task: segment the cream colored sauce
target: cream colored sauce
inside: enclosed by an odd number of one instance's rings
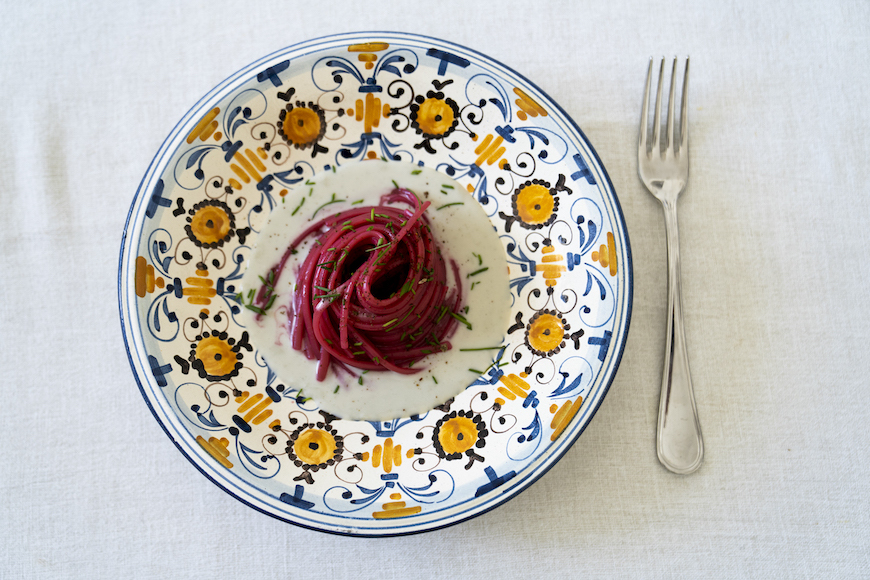
[[[424,413],[461,392],[480,376],[468,369],[486,370],[493,362],[499,350],[460,351],[502,345],[509,324],[510,304],[508,269],[504,248],[485,212],[464,187],[447,176],[434,170],[405,163],[375,160],[352,164],[316,175],[290,192],[271,214],[252,251],[242,283],[242,295],[261,286],[260,278],[279,262],[286,249],[300,233],[314,222],[353,207],[379,205],[381,196],[390,192],[395,183],[432,202],[426,212],[433,233],[447,261],[454,260],[459,267],[464,295],[461,303],[469,307],[465,317],[472,326],[472,331],[461,323],[451,338],[452,350],[430,355],[413,366],[421,371],[410,376],[386,371],[370,371],[362,376],[363,385],[345,372],[330,369],[324,382],[315,379],[317,363],[291,347],[288,320],[298,270],[317,235],[310,236],[289,259],[279,279],[274,283],[277,299],[265,316],[257,320],[253,311],[243,308],[243,321],[255,346],[282,383],[289,388],[303,390],[302,397],[312,397],[322,409],[345,419],[362,420],[386,420]],[[343,201],[326,206],[311,219],[316,209],[334,197]],[[490,269],[469,279],[468,274],[483,267]],[[453,284],[451,268],[447,266],[449,283]],[[464,205],[443,206],[458,202]]]

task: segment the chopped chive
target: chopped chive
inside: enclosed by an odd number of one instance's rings
[[[482,256],[479,254],[472,252],[472,255],[478,258],[479,264],[480,265],[482,265],[483,261],[482,260]]]
[[[363,203],[364,200],[362,199],[355,201],[350,204],[352,205],[357,205]]]
[[[317,215],[318,212],[325,207],[331,204],[346,200],[336,199],[336,195],[334,192],[331,197],[330,201],[327,202],[318,207],[312,215],[312,218]]]
[[[265,315],[266,313],[264,309],[260,307],[249,304],[244,305],[246,308],[255,312],[261,315]]]
[[[404,321],[411,313],[414,310],[410,309],[409,309],[407,313],[398,321],[400,323]]]
[[[432,378],[436,385],[437,384],[438,384],[437,378],[433,375]]]
[[[312,196],[313,192],[313,188],[310,188],[308,195],[309,197]]]
[[[480,282],[478,281],[474,281],[471,286],[470,289],[471,290],[473,290],[475,286],[476,285]]]
[[[460,322],[466,325],[469,330],[472,330],[472,326],[465,318],[458,314],[449,310],[448,309],[447,313]]]
[[[384,326],[382,327],[386,327],[391,325],[397,322],[399,320],[396,318],[393,319],[382,325]]]
[[[366,250],[364,251],[369,252],[374,251],[379,249],[390,245],[390,242],[384,242],[382,243]]]
[[[485,372],[473,368],[469,368],[468,370],[476,374],[481,375]]]
[[[440,211],[440,210],[451,206],[460,205],[464,205],[464,202],[453,202],[441,206],[436,209],[436,211]]]
[[[340,385],[337,385],[334,391],[333,392],[334,394],[338,393],[339,389],[340,389]]]
[[[304,203],[306,198],[302,197],[301,201],[297,207],[295,208],[291,214],[291,216],[296,215],[296,214],[301,208]]]
[[[305,185],[309,185],[310,186],[315,184],[315,182],[308,180],[306,180]]]
[[[399,189],[399,185],[398,184],[395,180],[391,180],[393,184],[396,189]]]
[[[332,290],[330,289],[325,287],[314,285],[313,287],[318,290],[329,292]]]
[[[329,294],[315,295],[315,298],[317,298],[325,300],[333,300],[339,297],[341,297],[341,293],[332,293],[334,294]]]
[[[449,189],[454,189],[454,186],[447,184],[442,184],[442,187]]]
[[[421,173],[423,171],[419,169],[418,169],[411,172],[412,175],[417,175]]]
[[[483,351],[490,350],[497,350],[502,348],[502,346],[494,346],[490,347],[470,348],[467,348],[459,349],[460,352]]]
[[[468,278],[484,272],[488,270],[490,268],[486,267],[482,268],[468,274],[467,277]]]
[[[363,379],[361,375],[358,379],[358,383],[359,385],[363,385]]]

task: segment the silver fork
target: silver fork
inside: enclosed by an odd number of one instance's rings
[[[639,133],[638,157],[639,177],[647,188],[662,204],[665,218],[668,258],[668,317],[665,356],[657,432],[657,454],[660,461],[671,472],[688,475],[698,469],[703,460],[704,446],[692,387],[683,322],[677,206],[677,199],[685,188],[688,177],[688,118],[687,111],[689,62],[686,58],[682,90],[679,143],[674,140],[675,85],[678,61],[673,62],[669,97],[666,141],[662,150],[660,117],[662,89],[665,62],[663,57],[660,66],[653,123],[652,142],[648,147],[648,114],[653,63],[650,58]]]

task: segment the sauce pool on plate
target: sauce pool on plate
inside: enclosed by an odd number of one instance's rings
[[[252,307],[243,308],[243,320],[253,343],[280,381],[291,389],[301,390],[304,398],[311,397],[325,411],[348,420],[386,420],[425,413],[461,392],[497,361],[508,326],[511,301],[505,250],[484,210],[462,185],[436,170],[400,162],[365,161],[317,174],[289,193],[270,216],[253,249],[242,282],[241,302],[249,307],[257,304],[252,298],[261,289],[267,276],[271,287],[270,307],[264,313]],[[318,232],[303,239],[276,278],[270,274],[300,234],[324,218],[358,207],[381,206],[381,197],[399,188],[412,191],[423,202],[431,203],[425,211],[433,237],[447,265],[447,288],[462,288],[457,319],[463,320],[446,339],[453,348],[428,355],[413,365],[414,374],[329,366],[323,381],[317,379],[318,360],[311,360],[291,346],[295,290],[301,267],[319,236]],[[388,206],[406,210],[409,206],[390,202]],[[455,263],[460,277],[457,282],[451,262]]]

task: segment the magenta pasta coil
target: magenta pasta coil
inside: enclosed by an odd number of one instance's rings
[[[423,202],[411,191],[398,188],[381,197],[381,205],[348,209],[314,223],[299,235],[285,251],[280,262],[268,273],[269,281],[279,278],[289,258],[307,238],[316,237],[299,269],[289,317],[291,346],[313,360],[318,360],[317,380],[323,381],[331,364],[355,375],[350,367],[365,371],[386,370],[404,374],[416,373],[413,365],[432,353],[451,350],[450,337],[463,317],[459,313],[463,289],[455,261],[450,261],[454,288],[449,286],[445,260],[432,233],[425,212],[430,202]],[[273,300],[271,284],[264,284],[257,294],[256,305],[265,306]],[[407,209],[386,204],[405,204]]]

